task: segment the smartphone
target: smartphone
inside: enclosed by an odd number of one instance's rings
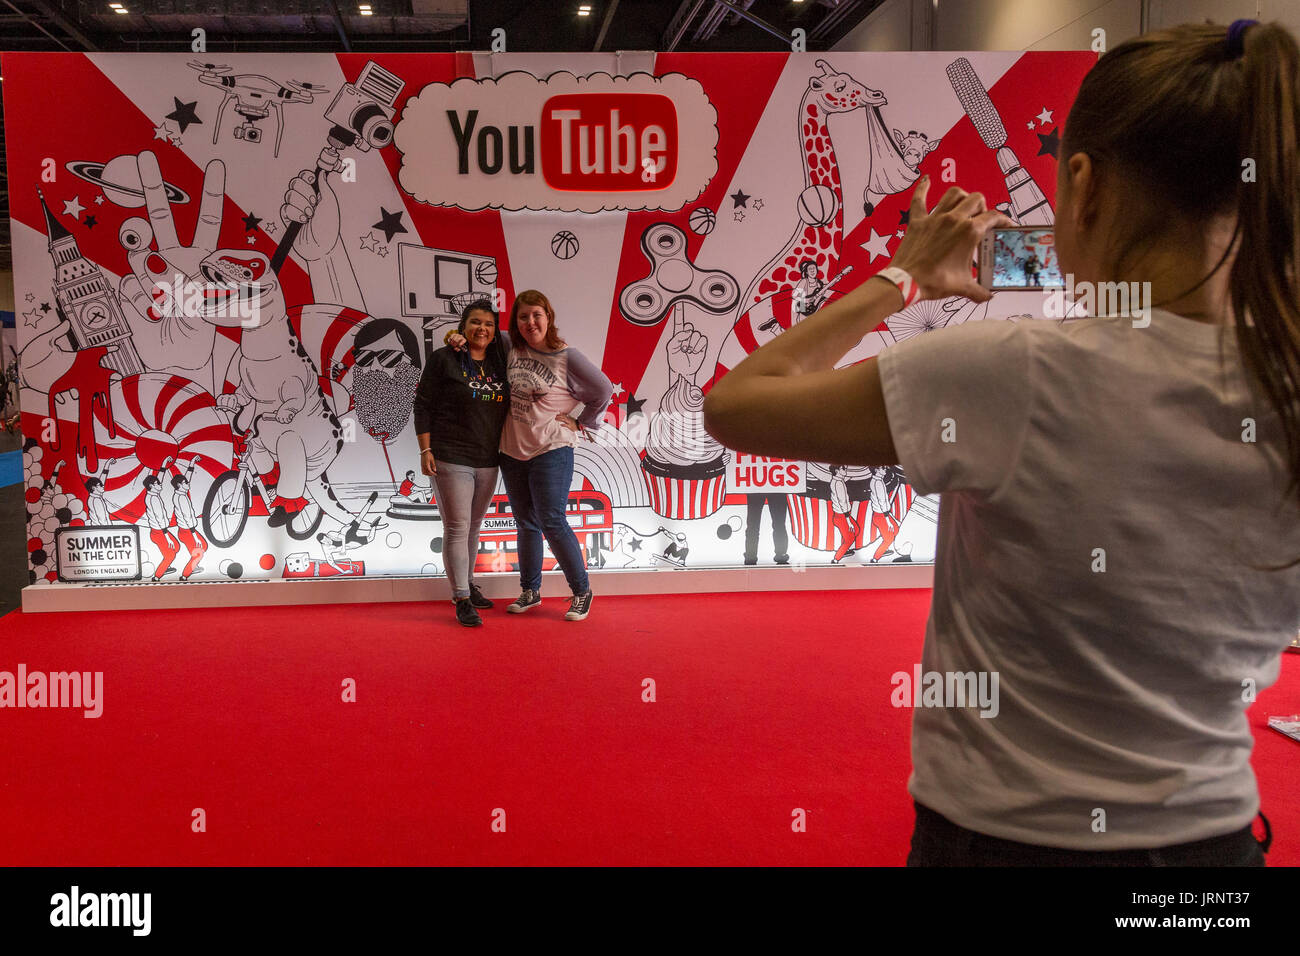
[[[980,244],[978,259],[979,279],[981,286],[992,291],[1018,291],[1063,288],[1064,284],[1054,242],[1054,226],[1028,225],[993,230],[986,234]]]

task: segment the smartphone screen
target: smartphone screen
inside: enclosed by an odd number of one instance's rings
[[[1019,290],[1039,288],[1060,288],[1064,285],[1054,244],[1054,231],[1051,226],[1013,229],[999,229],[993,231],[992,290]]]

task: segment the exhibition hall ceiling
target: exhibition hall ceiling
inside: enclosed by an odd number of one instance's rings
[[[292,51],[397,52],[488,50],[493,46],[494,30],[502,29],[507,50],[572,52],[629,50],[686,51],[771,51],[787,49],[794,30],[804,29],[808,51],[828,49],[884,0],[482,0],[192,0],[4,0],[0,5],[0,50],[110,52],[186,52],[194,48],[195,30],[201,30],[208,53]],[[0,272],[12,269],[9,223],[8,175],[0,179]],[[5,154],[0,132],[0,163]]]

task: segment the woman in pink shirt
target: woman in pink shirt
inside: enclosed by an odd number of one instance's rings
[[[574,449],[580,431],[598,428],[612,395],[612,384],[594,363],[563,341],[556,326],[554,309],[545,295],[534,289],[518,294],[511,311],[508,332],[502,332],[501,341],[507,352],[510,410],[500,437],[500,467],[516,526],[522,595],[506,609],[519,614],[541,603],[542,543],[545,538],[563,571],[573,595],[565,619],[577,622],[586,618],[593,600],[581,548],[565,514],[573,473]],[[447,342],[457,348],[464,346],[463,337],[449,334]],[[580,404],[584,408],[576,417],[572,414]]]

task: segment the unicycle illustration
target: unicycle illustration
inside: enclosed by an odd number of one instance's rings
[[[239,419],[244,409],[237,411],[226,410],[231,414],[231,428],[235,435],[235,467],[225,472],[214,481],[206,497],[203,512],[203,526],[209,540],[220,547],[230,546],[242,535],[253,504],[253,490],[257,492],[268,514],[273,510],[274,495],[268,488],[253,464],[253,450],[263,448],[256,436],[257,426],[262,415],[256,416],[247,428],[240,427]],[[284,529],[293,540],[306,540],[314,534],[321,523],[322,511],[315,502],[311,502],[294,514]]]

